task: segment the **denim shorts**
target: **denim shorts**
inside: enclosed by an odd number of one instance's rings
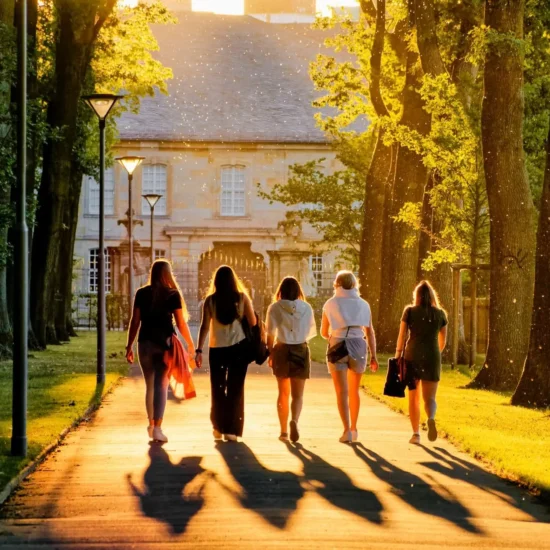
[[[331,337],[329,341],[329,347],[345,340],[348,351],[348,356],[344,357],[336,363],[327,362],[329,372],[344,371],[349,369],[356,373],[361,374],[366,371],[368,355],[367,348],[367,341],[363,338],[339,338]]]

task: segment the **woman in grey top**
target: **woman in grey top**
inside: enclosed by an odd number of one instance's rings
[[[422,281],[415,289],[413,295],[413,303],[405,308],[401,322],[395,357],[398,358],[404,353],[407,369],[406,375],[409,389],[409,412],[413,433],[409,443],[420,444],[420,393],[418,386],[420,386],[424,403],[424,408],[427,415],[428,439],[434,442],[437,438],[437,431],[435,421],[437,406],[435,398],[441,373],[441,353],[446,346],[447,324],[447,317],[445,312],[440,306],[437,294],[428,281]]]
[[[344,431],[339,442],[346,442],[357,441],[358,437],[357,423],[360,406],[360,382],[367,365],[367,341],[371,353],[370,368],[375,373],[379,367],[376,355],[376,342],[371,320],[371,312],[369,304],[360,297],[356,278],[351,271],[341,271],[337,274],[334,284],[334,296],[326,302],[323,308],[321,335],[328,340],[329,347],[345,340],[348,354],[336,363],[327,362],[335,387],[339,412],[344,427]]]

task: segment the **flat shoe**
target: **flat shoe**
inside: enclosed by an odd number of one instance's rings
[[[286,433],[281,433],[279,437],[280,442],[281,441],[288,442],[289,440],[288,434]]]
[[[339,442],[344,443],[350,443],[352,440],[352,434],[350,430],[348,430],[343,433],[343,435],[339,438]]]
[[[351,434],[352,442],[354,442],[358,441],[358,431],[356,430],[351,430]]]
[[[428,441],[433,442],[437,440],[438,434],[435,421],[434,419],[428,419],[427,423],[428,429]]]
[[[153,440],[159,442],[164,443],[168,442],[168,438],[167,437],[163,432],[160,427],[154,427],[153,430]]]
[[[234,442],[238,441],[238,436],[237,436],[233,434],[224,434],[223,438],[224,436],[225,441],[234,441]]]
[[[290,440],[293,442],[297,442],[299,439],[300,435],[298,429],[298,427],[296,421],[292,420],[290,422]]]
[[[410,440],[409,441],[410,444],[420,445],[421,441],[420,436],[420,434],[413,434]]]

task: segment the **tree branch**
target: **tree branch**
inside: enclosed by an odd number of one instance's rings
[[[425,74],[436,76],[447,73],[445,66],[441,57],[436,34],[436,25],[435,12],[433,0],[416,0],[416,15],[417,41],[422,68]]]
[[[381,63],[384,46],[385,28],[385,18],[386,4],[385,0],[378,0],[376,14],[376,25],[373,45],[370,59],[371,77],[369,87],[370,98],[377,115],[381,117],[389,115],[381,93],[380,84]]]

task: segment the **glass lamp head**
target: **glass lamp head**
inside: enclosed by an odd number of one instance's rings
[[[162,195],[156,194],[145,194],[147,195],[142,195],[142,196],[148,203],[152,209],[154,208],[157,203],[162,197]]]
[[[135,156],[124,156],[126,157],[121,157],[114,159],[117,161],[125,168],[129,175],[133,175],[133,174],[137,167],[141,164],[145,157]]]
[[[90,94],[92,95],[83,96],[82,98],[95,113],[100,120],[104,121],[117,101],[123,97],[123,96],[111,94]]]

